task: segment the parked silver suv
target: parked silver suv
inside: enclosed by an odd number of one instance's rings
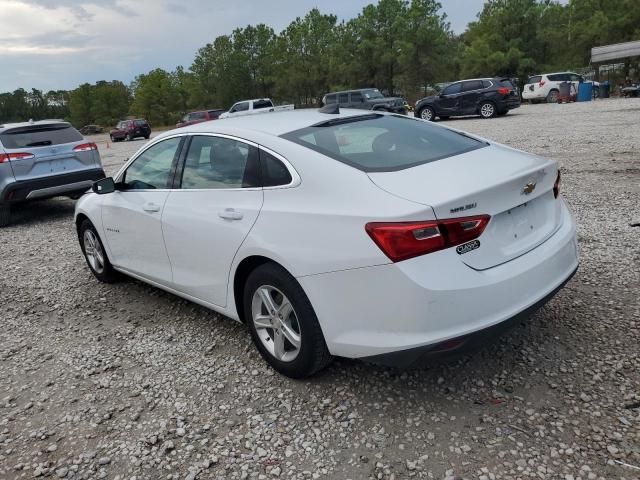
[[[93,182],[105,176],[96,144],[85,140],[81,134],[67,122],[56,120],[38,121],[0,125],[0,227],[8,225],[10,220],[10,210],[12,204],[64,195],[73,197],[81,194],[89,188]]]

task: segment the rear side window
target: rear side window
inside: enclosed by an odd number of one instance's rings
[[[264,187],[287,185],[292,182],[292,177],[289,171],[283,162],[267,152],[260,150],[260,157],[262,168],[262,183]]]
[[[271,101],[267,100],[256,100],[254,103],[254,108],[257,109],[264,108],[268,108],[273,107],[273,105]]]
[[[371,114],[360,116],[339,118],[282,135],[282,137],[366,172],[395,171],[446,158],[486,146],[487,144],[458,132],[406,117]]]
[[[551,81],[570,81],[570,77],[569,74],[551,74],[553,75],[548,75],[548,79]]]
[[[540,75],[536,76],[533,76],[528,79],[527,84],[533,84],[538,83],[542,80],[542,76],[538,76]]]
[[[482,80],[483,88],[489,88],[494,84],[491,81],[487,80]]]
[[[509,79],[503,79],[500,81],[500,85],[511,89],[515,89],[515,88],[513,84]]]
[[[249,108],[249,102],[242,102],[237,104],[232,107],[232,111],[234,112],[243,111],[247,111]]]
[[[346,93],[342,93],[338,95],[338,102],[339,104],[348,103],[348,94]]]
[[[206,117],[206,116],[205,112],[194,112],[189,115],[189,120],[194,120],[205,119]]]
[[[83,140],[82,135],[74,128],[71,125],[64,123],[59,124],[41,125],[36,125],[11,129],[0,134],[0,140],[4,147],[8,149],[57,145],[75,142]]]
[[[482,81],[478,80],[473,80],[475,81],[467,81],[463,82],[463,86],[462,91],[465,92],[470,91],[479,90],[483,88],[483,84]]]
[[[334,94],[329,94],[331,95],[326,95],[325,100],[325,104],[332,104],[336,103],[336,95]]]
[[[353,92],[355,93],[351,93],[351,102],[354,103],[360,103],[364,102],[364,98],[362,94],[363,93],[357,92]]]

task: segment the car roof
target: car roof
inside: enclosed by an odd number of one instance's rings
[[[42,120],[36,121],[20,122],[0,124],[0,133],[9,129],[32,126],[58,124],[71,126],[69,123],[59,119],[53,119],[49,120]]]
[[[251,131],[264,133],[275,136],[279,136],[286,133],[308,127],[321,122],[338,118],[371,115],[372,111],[367,111],[352,109],[340,109],[340,113],[336,114],[320,113],[318,109],[300,109],[291,111],[279,111],[260,114],[226,118],[196,124],[171,130],[160,135],[156,138],[168,136],[178,132],[234,134]],[[387,112],[375,112],[383,115]]]
[[[361,92],[367,90],[378,90],[379,92],[379,89],[375,87],[364,87],[366,88],[354,89],[331,92],[326,93],[325,96],[328,95],[344,93]]]

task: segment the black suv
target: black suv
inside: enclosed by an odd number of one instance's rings
[[[405,102],[402,98],[396,97],[386,97],[377,89],[370,88],[368,89],[362,89],[327,93],[322,99],[323,105],[338,103],[339,107],[369,110],[382,110],[395,113],[406,114]]]
[[[438,117],[444,120],[452,116],[479,115],[484,118],[489,118],[499,115],[504,115],[511,109],[518,108],[521,102],[517,89],[509,78],[486,78],[482,79],[472,79],[455,82],[447,86],[440,94],[423,98],[416,103],[414,116],[430,121]]]

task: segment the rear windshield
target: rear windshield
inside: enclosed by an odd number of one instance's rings
[[[540,76],[533,76],[528,79],[527,84],[531,84],[538,83],[541,81],[542,77]]]
[[[83,140],[82,135],[74,128],[68,124],[52,124],[50,125],[36,125],[11,129],[0,134],[0,140],[3,146],[8,149],[57,145],[75,142]]]
[[[146,126],[147,124],[146,120],[135,120],[134,123],[135,126]]]
[[[316,125],[284,134],[282,137],[366,172],[395,171],[446,158],[486,146],[487,144],[463,134],[416,119],[400,116],[371,114],[369,115],[333,119]]]
[[[500,81],[500,85],[508,88],[515,89],[514,85],[513,84],[510,79],[501,79]]]

